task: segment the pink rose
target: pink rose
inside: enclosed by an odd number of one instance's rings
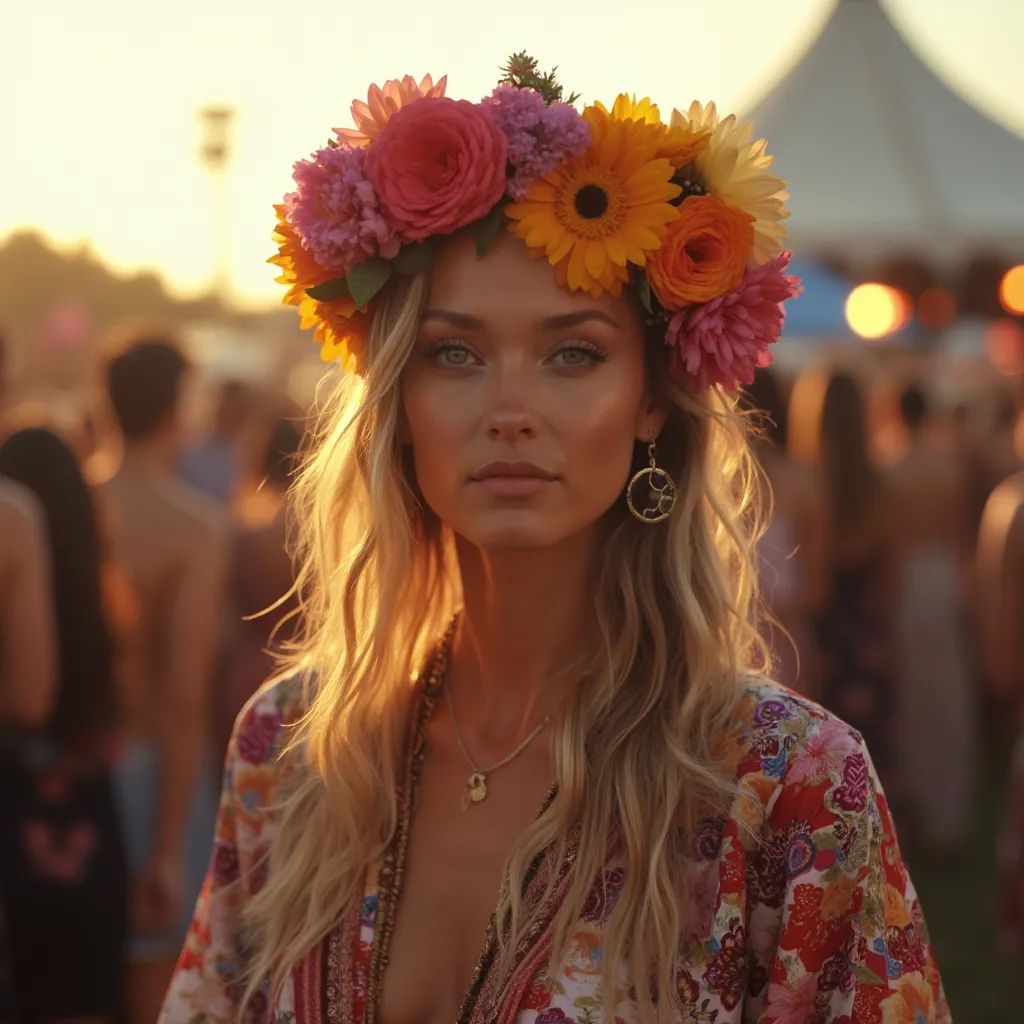
[[[377,194],[380,206],[392,228],[408,239],[417,240],[454,231],[484,216],[502,198],[506,185],[507,142],[504,135],[478,106],[464,100],[437,97],[419,99],[401,108],[390,119],[368,151],[367,174]]]

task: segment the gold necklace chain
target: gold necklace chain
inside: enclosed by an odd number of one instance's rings
[[[483,801],[487,795],[487,777],[495,771],[507,765],[526,749],[529,745],[551,721],[551,714],[547,715],[517,747],[507,756],[488,768],[483,769],[478,766],[470,754],[464,741],[457,717],[449,678],[445,683],[444,690],[452,721],[457,742],[472,771],[468,778],[460,803],[463,810],[467,810],[475,803]]]

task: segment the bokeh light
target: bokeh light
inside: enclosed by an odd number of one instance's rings
[[[850,328],[861,337],[870,340],[882,339],[894,333],[904,326],[912,313],[912,305],[908,297],[899,290],[880,283],[865,283],[854,288],[848,297],[845,306],[845,315]]]
[[[1001,280],[999,288],[999,299],[1004,310],[1012,315],[1024,315],[1024,264],[1019,264],[1006,271]]]
[[[1013,378],[1024,371],[1024,330],[1020,325],[1009,319],[1002,319],[991,322],[986,332],[986,350],[993,367],[1002,375]]]

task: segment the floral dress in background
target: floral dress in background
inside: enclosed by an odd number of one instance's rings
[[[695,917],[676,976],[686,1024],[824,1024],[944,1024],[951,1019],[920,907],[898,847],[887,803],[860,735],[820,707],[776,685],[757,681],[747,687],[728,746],[736,767],[737,793],[728,816],[703,819],[695,839]],[[214,855],[196,913],[160,1018],[162,1024],[228,1024],[236,1020],[243,946],[239,925],[239,908],[263,880],[261,864],[275,824],[264,810],[274,801],[282,774],[278,756],[286,729],[302,712],[299,684],[289,680],[263,689],[241,714],[230,746]],[[601,1008],[601,964],[604,927],[625,879],[625,864],[613,853],[593,889],[556,973],[543,970],[556,904],[543,907],[538,927],[507,978],[485,970],[467,1020],[474,1024],[592,1024],[608,1021]],[[378,906],[377,870],[368,869],[362,905],[339,914],[337,926],[304,958],[274,1002],[251,1007],[246,1019],[285,1024],[341,1024],[363,1022]],[[636,1021],[635,1006],[627,995],[616,1008],[615,1023]],[[565,892],[572,858],[548,868],[561,873],[557,892]],[[527,905],[539,895],[532,881],[524,892]]]

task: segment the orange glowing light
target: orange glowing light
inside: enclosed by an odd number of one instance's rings
[[[953,295],[946,289],[939,287],[930,287],[921,294],[917,302],[917,316],[922,325],[931,329],[941,329],[953,322],[957,313],[956,301]]]
[[[1006,271],[1001,280],[999,288],[999,297],[1001,304],[1006,311],[1013,315],[1024,315],[1024,263],[1013,267]]]
[[[1003,319],[992,322],[986,333],[986,352],[996,371],[1005,376],[1013,377],[1024,371],[1024,329],[1010,319]]]
[[[867,283],[855,287],[848,296],[845,306],[845,315],[850,328],[863,338],[870,340],[881,339],[899,330],[909,318],[912,308],[909,298],[897,289],[878,283]]]

